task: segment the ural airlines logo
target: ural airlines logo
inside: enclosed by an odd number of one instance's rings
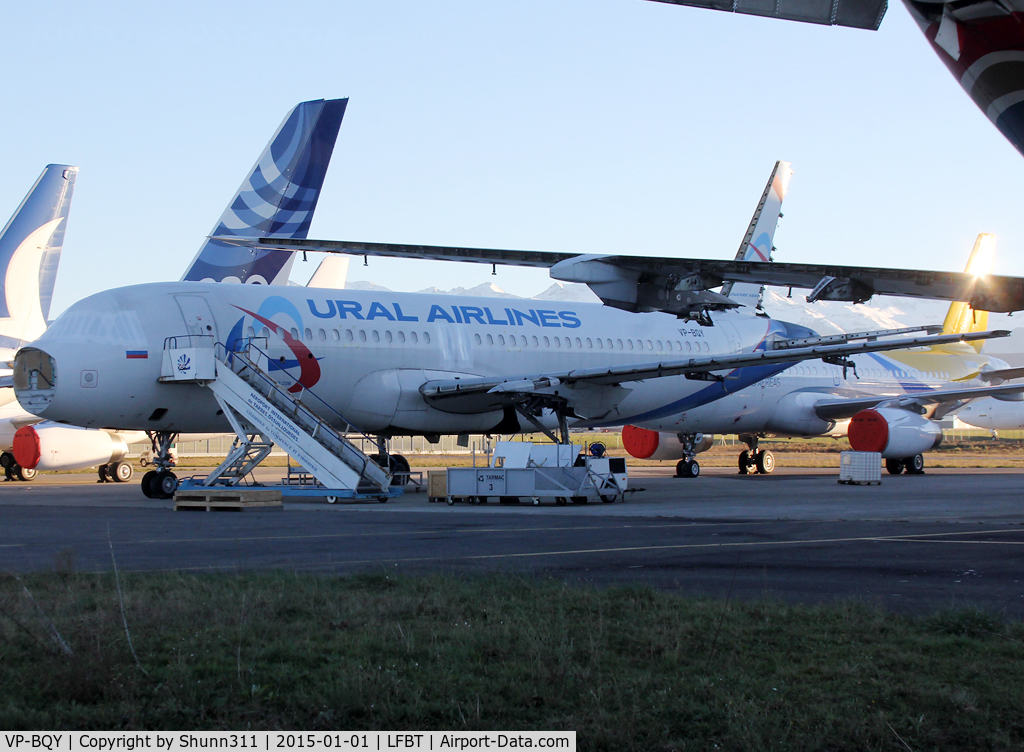
[[[273,296],[263,301],[258,312],[253,312],[238,306],[234,306],[254,319],[281,338],[294,356],[293,360],[283,357],[277,360],[270,360],[270,369],[283,371],[296,380],[287,390],[293,393],[300,392],[303,388],[310,389],[320,381],[321,371],[318,361],[306,345],[285,327],[274,321],[273,317],[290,319],[300,333],[304,327],[302,316],[291,302],[281,296]],[[243,338],[244,317],[241,317],[231,331],[228,338],[229,345],[233,345]],[[293,372],[298,368],[298,376]]]
[[[186,355],[182,354],[179,358],[176,365],[177,369],[180,373],[184,373],[190,370],[191,366],[190,358]]]

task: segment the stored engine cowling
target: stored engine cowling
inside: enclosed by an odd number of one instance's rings
[[[121,437],[99,430],[44,423],[20,428],[15,434],[12,449],[16,461],[21,467],[40,471],[57,470],[72,470],[92,467],[122,460],[128,453],[128,446]]]
[[[630,425],[625,425],[622,430],[623,446],[630,455],[638,459],[668,460],[675,461],[682,459],[684,455],[683,446],[676,434],[649,430]],[[712,447],[714,440],[714,435],[708,434],[697,434],[694,444],[694,452],[698,453],[706,451]]]
[[[859,412],[851,419],[848,435],[851,446],[855,451],[879,452],[883,458],[908,458],[938,447],[942,440],[942,430],[936,423],[915,413],[897,408],[873,408]]]

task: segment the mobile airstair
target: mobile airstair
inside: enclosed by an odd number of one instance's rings
[[[345,436],[357,432],[361,438],[373,439],[358,432],[334,410],[307,389],[294,394],[267,374],[268,356],[249,339],[230,349],[206,335],[185,335],[166,339],[164,346],[160,382],[201,384],[211,390],[237,436],[224,462],[206,477],[180,485],[233,486],[238,484],[278,445],[312,474],[323,488],[315,495],[346,496],[375,496],[383,501],[401,489],[391,486],[391,475]],[[333,427],[323,416],[332,416]]]

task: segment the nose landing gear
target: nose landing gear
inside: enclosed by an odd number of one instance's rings
[[[676,478],[695,478],[700,476],[700,464],[695,460],[698,445],[704,441],[704,434],[678,434],[678,438],[683,450],[683,459],[678,462],[676,466]]]
[[[147,432],[152,444],[153,464],[157,469],[151,470],[144,474],[141,483],[142,492],[147,498],[156,499],[168,499],[172,498],[177,487],[177,476],[169,469],[175,465],[171,457],[171,449],[178,435],[178,432],[161,431]]]

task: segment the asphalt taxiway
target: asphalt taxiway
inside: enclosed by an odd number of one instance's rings
[[[234,513],[175,513],[171,502],[145,500],[136,484],[98,484],[88,475],[49,475],[31,483],[0,483],[0,568],[9,571],[46,570],[73,562],[79,570],[110,570],[112,548],[121,571],[237,571],[272,568],[334,572],[390,570],[408,573],[510,571],[595,584],[640,583],[681,593],[742,598],[766,597],[808,603],[850,597],[908,611],[976,605],[1024,619],[1024,473],[1018,470],[930,470],[925,476],[884,476],[881,486],[838,485],[836,470],[780,469],[772,476],[737,476],[734,471],[709,469],[699,479],[673,479],[668,468],[636,468],[630,485],[642,489],[623,503],[558,506],[429,504],[425,493],[411,493],[384,504],[370,502],[330,505],[319,501],[288,503],[281,510]],[[268,481],[281,471],[266,470]]]

